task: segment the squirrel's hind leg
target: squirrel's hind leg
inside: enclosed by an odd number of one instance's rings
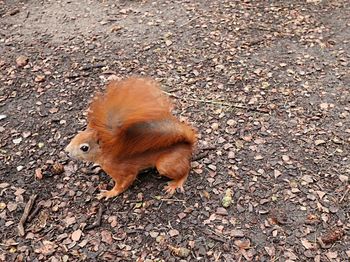
[[[190,167],[190,162],[192,151],[190,146],[184,145],[180,145],[173,148],[159,157],[156,163],[156,167],[161,176],[165,176],[172,179],[164,189],[167,193],[171,195],[175,193],[176,189],[180,189],[181,192],[184,192],[183,185],[187,178],[189,173]]]

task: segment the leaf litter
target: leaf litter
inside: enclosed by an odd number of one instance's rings
[[[346,261],[350,258],[348,230],[349,226],[349,115],[348,41],[349,5],[346,1],[274,1],[270,2],[240,1],[140,1],[107,1],[89,1],[89,9],[75,1],[38,3],[34,1],[26,3],[10,2],[0,3],[0,24],[2,56],[0,62],[0,162],[0,228],[4,234],[1,244],[0,260],[80,261],[84,260],[146,261],[159,260],[258,261],[279,259],[289,261]],[[136,74],[150,76],[160,81],[175,103],[175,114],[192,123],[199,132],[199,149],[211,148],[193,160],[193,169],[185,186],[185,193],[166,200],[160,193],[165,182],[152,172],[141,176],[128,191],[103,205],[94,198],[99,189],[105,189],[111,186],[103,171],[90,165],[72,161],[62,151],[71,136],[86,126],[86,108],[94,92],[103,90],[106,81]],[[27,202],[34,193],[38,198],[31,203]]]

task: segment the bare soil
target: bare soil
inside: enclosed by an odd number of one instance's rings
[[[349,69],[350,45],[350,2],[345,0],[323,1],[319,0],[289,1],[189,1],[185,0],[129,1],[106,0],[18,1],[0,1],[0,261],[348,261],[350,257],[349,231],[350,227],[349,186],[350,164],[350,73]],[[178,193],[170,199],[166,198],[162,189],[167,181],[151,171],[141,175],[131,188],[113,200],[100,201],[95,198],[99,189],[110,188],[113,184],[105,173],[92,165],[68,159],[63,150],[72,136],[86,126],[86,110],[93,95],[104,88],[109,79],[143,74],[157,79],[172,96],[176,105],[175,114],[194,125],[199,133],[198,155],[203,156],[192,163],[193,167],[183,193]],[[31,195],[37,195],[24,227],[25,235],[19,236],[17,227]],[[100,223],[94,221],[101,215]]]

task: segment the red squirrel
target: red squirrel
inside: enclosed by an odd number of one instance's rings
[[[109,191],[103,191],[98,195],[98,199],[115,197],[125,191],[133,182],[141,170],[153,167],[162,175],[172,179],[164,189],[170,195],[174,194],[177,188],[183,191],[183,185],[189,173],[191,157],[196,141],[196,134],[190,126],[181,122],[171,114],[172,105],[167,97],[163,93],[155,81],[148,79],[132,77],[121,81],[113,81],[108,84],[105,93],[96,95],[92,102],[88,111],[88,122],[86,130],[79,133],[74,137],[65,150],[70,156],[77,159],[97,163],[114,180],[115,186]]]

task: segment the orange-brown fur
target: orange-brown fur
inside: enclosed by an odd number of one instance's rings
[[[105,93],[96,96],[89,109],[87,129],[75,136],[66,149],[72,156],[80,159],[94,162],[100,165],[105,172],[113,178],[115,185],[113,189],[102,193],[101,197],[113,197],[123,192],[132,184],[140,170],[150,167],[156,167],[160,174],[173,179],[165,189],[169,193],[174,193],[177,188],[183,189],[183,185],[189,173],[191,156],[196,139],[194,131],[187,125],[181,122],[171,114],[171,104],[169,100],[162,92],[156,83],[148,79],[136,78],[131,78],[121,81],[114,81],[109,84]],[[89,145],[90,151],[85,153],[80,150],[80,145]]]

